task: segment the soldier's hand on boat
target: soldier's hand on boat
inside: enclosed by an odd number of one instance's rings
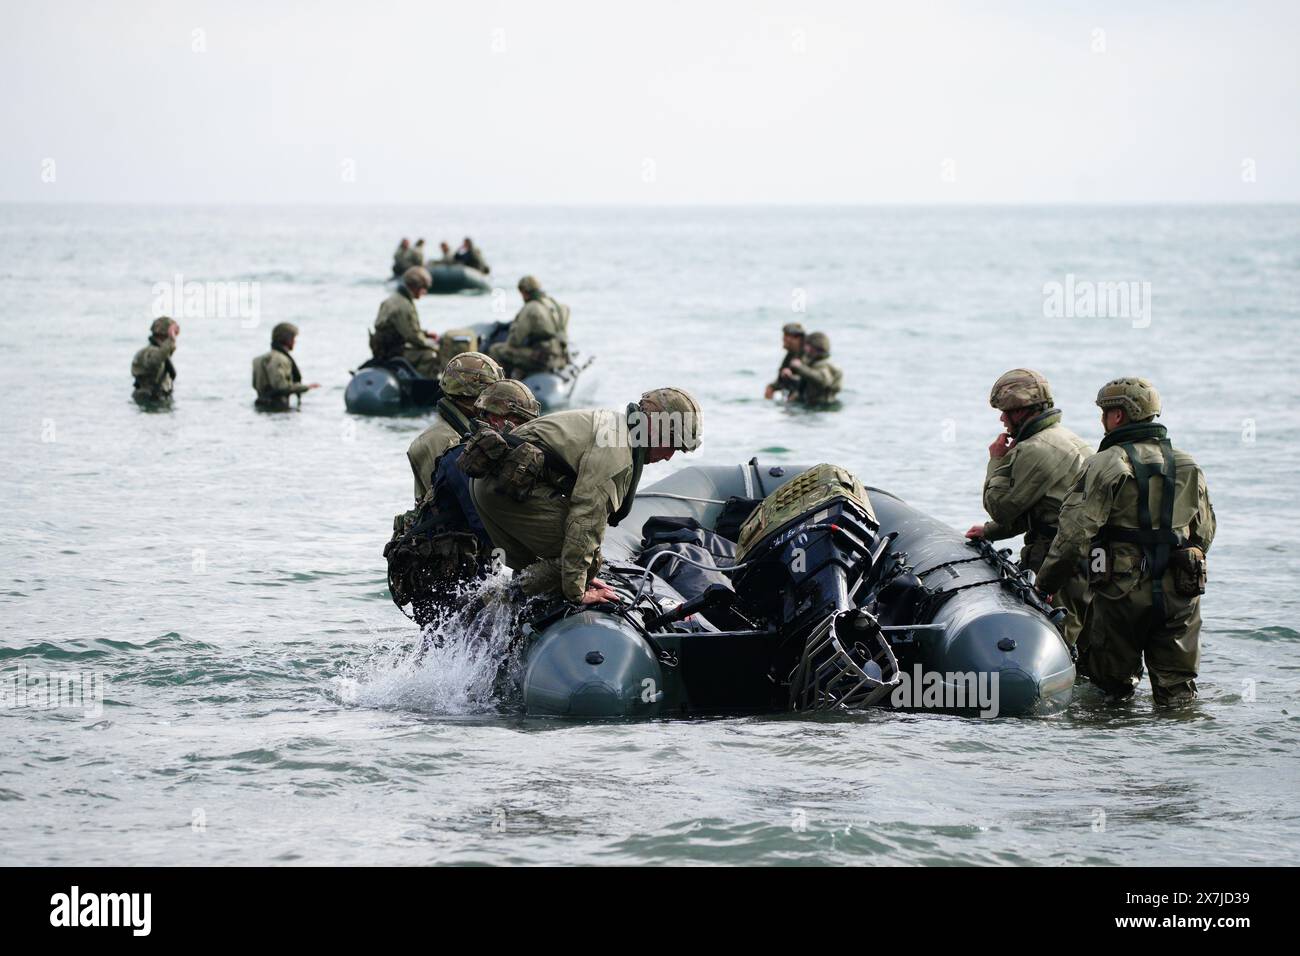
[[[775,393],[775,390],[773,386],[769,385],[765,388],[764,394],[764,398],[768,400],[772,399]]]
[[[971,526],[965,534],[966,539],[980,539],[984,537],[984,524],[977,524]]]
[[[1004,457],[1012,445],[1014,441],[1008,433],[1004,432],[998,435],[990,445],[988,449],[991,457],[997,459]]]
[[[307,385],[307,389],[316,389],[321,387],[320,383],[311,383]]]
[[[620,599],[617,593],[606,584],[598,579],[593,579],[584,593],[580,603],[584,605],[603,603],[618,603]]]

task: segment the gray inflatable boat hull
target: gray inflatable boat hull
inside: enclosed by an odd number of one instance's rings
[[[906,563],[918,571],[929,590],[955,592],[937,603],[936,611],[908,624],[927,624],[895,647],[900,668],[909,679],[929,675],[946,687],[976,679],[996,689],[994,708],[931,706],[917,697],[902,700],[903,708],[1009,717],[1050,713],[1069,704],[1076,672],[1069,649],[1054,623],[1000,584],[1000,570],[984,560],[972,560],[973,552],[960,533],[881,490],[868,491],[883,534],[897,533],[890,552],[906,552]],[[773,676],[763,668],[764,654],[753,636],[655,633],[653,649],[630,622],[611,612],[580,611],[540,630],[527,648],[522,689],[526,713],[537,716],[627,718],[783,710],[772,695]],[[690,516],[711,529],[728,497],[763,497],[806,469],[798,467],[708,466],[684,469],[640,490],[628,518],[607,532],[602,553],[609,564],[641,574],[631,562],[640,549],[641,527],[650,516]],[[653,576],[654,592],[672,605],[683,600],[666,581]]]

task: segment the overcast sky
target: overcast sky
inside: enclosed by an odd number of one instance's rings
[[[24,201],[239,202],[829,202],[1300,201],[1300,2],[895,2],[459,2],[85,2],[7,4],[0,40],[0,199]]]

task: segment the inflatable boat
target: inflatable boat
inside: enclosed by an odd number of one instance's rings
[[[426,263],[425,267],[431,276],[430,294],[450,294],[463,293],[480,294],[491,291],[491,286],[485,274],[473,268],[457,264]]]
[[[1050,713],[1069,704],[1075,676],[1074,660],[1057,624],[1064,613],[1042,602],[1025,573],[988,542],[967,542],[960,533],[883,490],[863,487],[853,475],[835,466],[761,468],[754,459],[746,466],[686,468],[638,492],[630,514],[604,538],[602,578],[622,596],[618,604],[584,607],[558,601],[533,610],[524,621],[521,694],[528,715],[575,718],[655,718],[709,714],[829,710],[876,706],[990,717]]]
[[[357,368],[345,391],[345,406],[349,412],[362,415],[387,416],[424,413],[443,396],[438,380],[421,377],[404,358],[383,361],[369,360]],[[522,380],[536,396],[544,414],[572,407],[589,396],[596,382],[588,370],[593,360],[589,357],[581,364],[577,363],[578,353],[573,352],[575,360],[562,369],[531,374]],[[484,351],[497,341],[503,341],[508,333],[509,323],[488,322],[467,327],[473,334],[477,350]]]

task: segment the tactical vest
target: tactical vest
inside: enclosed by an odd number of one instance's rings
[[[541,442],[522,438],[510,432],[502,433],[484,424],[466,443],[457,465],[468,477],[480,479],[494,479],[494,489],[522,502],[542,483],[567,497],[571,494],[577,477],[576,473],[564,458]],[[645,449],[635,448],[632,455],[633,463],[630,483],[618,509],[609,516],[608,525],[615,526],[630,513],[645,462]],[[639,406],[634,403],[628,406],[628,417],[641,412]]]
[[[142,390],[148,392],[151,398],[158,399],[169,393],[170,389],[164,390],[160,388],[164,379],[169,379],[172,383],[176,378],[176,370],[168,354],[164,354],[163,374],[152,378],[146,377],[143,357],[146,350],[142,349],[134,358],[132,364],[133,388],[138,391]],[[151,338],[149,342],[149,347],[162,348]]]
[[[529,301],[540,304],[550,317],[552,329],[528,335],[524,342],[524,348],[539,349],[545,354],[537,362],[548,368],[555,369],[562,368],[569,360],[567,337],[567,328],[562,307],[550,297],[542,294]]]
[[[377,318],[374,330],[370,334],[370,346],[374,360],[383,361],[403,356],[405,343],[401,334],[393,325],[391,321],[380,321],[391,317],[391,313],[384,313],[381,318]],[[414,299],[404,285],[397,291],[414,306]]]
[[[1162,456],[1162,464],[1154,465],[1141,461],[1132,442],[1119,444],[1132,468],[1137,485],[1138,529],[1107,525],[1101,527],[1097,540],[1102,543],[1117,542],[1137,545],[1142,550],[1146,567],[1151,577],[1152,601],[1158,620],[1167,617],[1163,586],[1163,578],[1175,549],[1181,548],[1186,542],[1172,529],[1176,484],[1176,466],[1170,441],[1161,437],[1158,441]],[[1160,527],[1153,527],[1150,496],[1152,477],[1161,478],[1162,490]]]
[[[430,490],[415,509],[394,518],[394,534],[382,552],[388,563],[388,579],[390,595],[399,608],[412,604],[418,623],[427,623],[430,608],[444,602],[454,587],[486,572],[490,564],[490,554],[471,527],[454,494],[441,479],[435,479]],[[458,452],[460,448],[453,448],[448,453]]]
[[[577,476],[571,466],[559,455],[539,441],[526,440],[508,431],[504,432],[483,424],[474,435],[467,440],[457,465],[469,478],[492,479],[495,490],[521,502],[525,500],[539,484],[548,486],[566,496],[571,493]]]
[[[279,352],[289,359],[291,367],[291,382],[295,384],[301,382],[302,376],[292,356],[284,349],[278,346],[273,346],[272,351],[253,360],[252,375],[252,386],[257,393],[256,404],[261,407],[283,409],[289,408],[289,395],[275,394],[271,389],[269,369],[274,352]]]
[[[402,356],[404,348],[404,341],[401,335],[390,323],[371,331],[369,338],[369,342],[373,358],[377,361],[385,361]]]

